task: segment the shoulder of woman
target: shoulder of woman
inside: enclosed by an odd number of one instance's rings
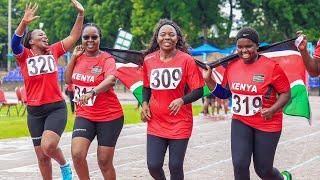
[[[149,54],[144,57],[144,61],[146,61],[154,58],[154,56],[155,58],[158,51],[154,51],[156,52],[153,52]]]

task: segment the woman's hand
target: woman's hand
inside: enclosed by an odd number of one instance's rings
[[[84,49],[82,45],[79,45],[75,47],[73,52],[72,55],[74,58],[78,58],[80,56],[84,53]]]
[[[81,6],[81,2],[80,4],[77,0],[71,0],[73,4],[73,5],[77,10],[80,15],[83,15],[84,11],[84,9],[82,5]]]
[[[206,67],[208,69],[203,69],[203,77],[206,84],[210,90],[211,91],[213,91],[214,90],[216,86],[216,82],[212,76],[212,70],[207,64]]]
[[[37,16],[35,15],[38,8],[38,6],[39,5],[30,3],[26,5],[25,11],[22,21],[27,24],[28,24],[35,20],[36,19],[37,19],[41,16]]]
[[[301,42],[298,46],[299,47],[297,47],[299,51],[303,51],[307,50],[307,39],[306,35],[303,34],[303,31],[297,31],[296,34],[298,37],[300,36],[304,37],[303,38]]]
[[[178,98],[178,99],[173,100],[168,107],[170,111],[170,115],[173,115],[171,114],[175,115],[177,114],[184,103],[183,99],[182,98]]]
[[[151,115],[151,114],[149,106],[147,102],[143,102],[142,107],[141,116],[141,120],[144,122],[148,121],[149,119],[150,121]]]
[[[205,81],[210,81],[208,80],[212,79],[212,70],[207,64],[206,67],[208,69],[203,69],[203,77]]]
[[[273,115],[275,112],[270,108],[264,108],[262,109],[261,110],[261,116],[267,120],[267,119],[271,119]]]
[[[87,104],[89,99],[93,97],[93,93],[88,92],[88,93],[82,95],[79,100],[80,105],[86,105]]]

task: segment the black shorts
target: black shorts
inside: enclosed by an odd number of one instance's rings
[[[76,117],[73,130],[72,138],[78,137],[82,137],[88,139],[90,142],[97,136],[98,145],[101,146],[115,147],[118,138],[122,129],[124,121],[124,117],[122,116],[112,121],[98,122],[94,122],[82,117]]]
[[[27,110],[28,114],[27,118],[27,122],[29,130],[34,146],[38,146],[42,143],[41,142],[42,135],[45,130],[49,130],[54,132],[60,136],[63,132],[65,128],[67,121],[67,110],[65,101],[58,101],[60,102],[56,102],[42,105],[38,106],[27,106]]]

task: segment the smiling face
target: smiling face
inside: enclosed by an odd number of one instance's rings
[[[100,38],[99,31],[96,27],[92,26],[88,26],[86,27],[85,27],[82,33],[82,45],[84,48],[86,52],[91,53],[91,54],[96,52],[99,51],[100,42]]]
[[[39,29],[36,29],[32,31],[30,40],[29,41],[30,46],[33,46],[41,50],[45,50],[47,49],[49,45],[48,43],[48,39],[44,31],[43,31]]]
[[[163,25],[159,30],[158,36],[157,37],[157,41],[159,45],[160,49],[160,50],[167,51],[173,51],[176,47],[177,41],[178,43],[178,38],[177,33],[174,27],[170,25]]]
[[[239,38],[236,43],[237,53],[239,56],[239,57],[243,59],[244,63],[248,64],[251,63],[255,62],[256,59],[258,54],[257,52],[258,48],[258,45],[251,40],[249,39],[243,38]]]

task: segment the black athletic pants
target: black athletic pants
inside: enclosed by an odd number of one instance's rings
[[[183,164],[186,151],[189,139],[168,139],[155,136],[147,134],[147,162],[150,175],[156,180],[166,180],[165,175],[162,167],[163,167],[164,158],[166,153],[167,148],[169,148],[169,160],[170,180],[184,180]]]
[[[264,132],[253,128],[245,124],[238,120],[232,120],[231,135],[231,144],[232,158],[234,170],[234,180],[249,180],[250,176],[249,169],[251,161],[251,156],[253,156],[254,167],[257,174],[261,179],[266,180],[281,180],[284,178],[277,169],[273,167],[274,157],[281,132]]]

